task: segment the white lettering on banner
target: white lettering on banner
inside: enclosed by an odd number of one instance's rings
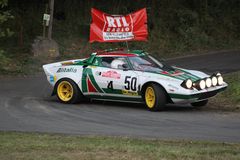
[[[116,27],[114,23],[114,18],[112,17],[106,16],[108,22],[108,26],[111,27]]]
[[[108,28],[107,27],[106,32],[128,32],[130,30],[129,27],[124,28],[120,27],[122,28]]]
[[[116,20],[118,28],[119,27],[121,27],[122,26],[120,21],[120,17],[115,17],[114,19]]]
[[[106,40],[126,40],[133,39],[134,37],[132,30],[133,32],[133,24],[131,15],[127,15],[129,16],[105,16],[105,23],[103,31],[103,39]]]
[[[129,25],[126,20],[125,17],[114,17],[106,16],[107,21],[108,23],[108,27],[122,27],[122,23],[124,27],[128,27]]]
[[[123,17],[122,20],[124,26],[128,27],[129,25],[126,21],[125,17]]]
[[[134,37],[134,36],[132,32],[113,32],[115,33],[109,32],[103,32],[103,36],[104,40],[122,40],[126,39],[124,40],[133,39]]]

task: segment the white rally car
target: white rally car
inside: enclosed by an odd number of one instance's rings
[[[141,50],[126,51],[122,50],[108,50],[100,52],[93,53],[87,58],[54,63],[43,65],[43,68],[46,74],[48,80],[53,87],[53,95],[56,94],[59,100],[64,103],[75,103],[85,99],[97,99],[127,102],[144,102],[149,110],[155,111],[163,109],[166,103],[175,103],[190,104],[194,106],[203,106],[207,104],[209,98],[224,90],[227,86],[220,73],[216,73],[209,75],[199,71],[180,68],[170,66],[161,61],[158,60],[149,54]]]

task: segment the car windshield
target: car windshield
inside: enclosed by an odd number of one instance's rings
[[[139,56],[133,57],[129,57],[130,62],[132,65],[134,70],[141,71],[150,72],[154,72],[158,73],[164,70],[170,71],[168,70],[175,70],[170,66],[168,65],[163,62],[158,60],[152,56],[150,55],[146,55],[144,56]]]

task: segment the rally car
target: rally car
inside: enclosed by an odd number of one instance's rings
[[[165,62],[157,60],[153,55],[141,50],[124,51],[126,50],[106,50],[93,53],[87,58],[60,62],[42,65],[48,80],[53,87],[53,95],[56,94],[60,102],[67,103],[76,103],[85,99],[95,99],[126,102],[136,102],[145,103],[147,108],[152,111],[162,110],[167,103],[175,103],[190,104],[193,106],[203,106],[207,104],[209,98],[224,90],[227,86],[220,73],[214,73],[210,75],[199,71],[180,68],[168,65]]]

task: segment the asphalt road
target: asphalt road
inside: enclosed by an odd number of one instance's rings
[[[215,73],[213,72],[219,71],[222,73],[227,73],[236,71],[240,70],[240,51],[234,51],[230,52],[226,51],[227,52],[216,52],[214,53],[197,56],[191,56],[180,58],[172,59],[167,61],[172,65],[176,65],[177,66],[186,68],[191,69],[195,69],[210,73]]]
[[[84,135],[124,136],[135,137],[170,139],[211,140],[229,142],[240,142],[240,113],[216,112],[204,110],[197,110],[189,106],[178,106],[172,105],[162,112],[152,112],[145,110],[144,105],[95,101],[91,103],[85,103],[74,105],[66,105],[57,102],[56,97],[50,97],[51,89],[44,75],[42,74],[38,76],[22,78],[0,78],[0,131],[16,131],[39,132],[58,133]],[[240,70],[240,52],[224,52],[222,53],[168,60],[171,63],[183,67],[203,70],[208,72],[221,71],[224,73]]]

